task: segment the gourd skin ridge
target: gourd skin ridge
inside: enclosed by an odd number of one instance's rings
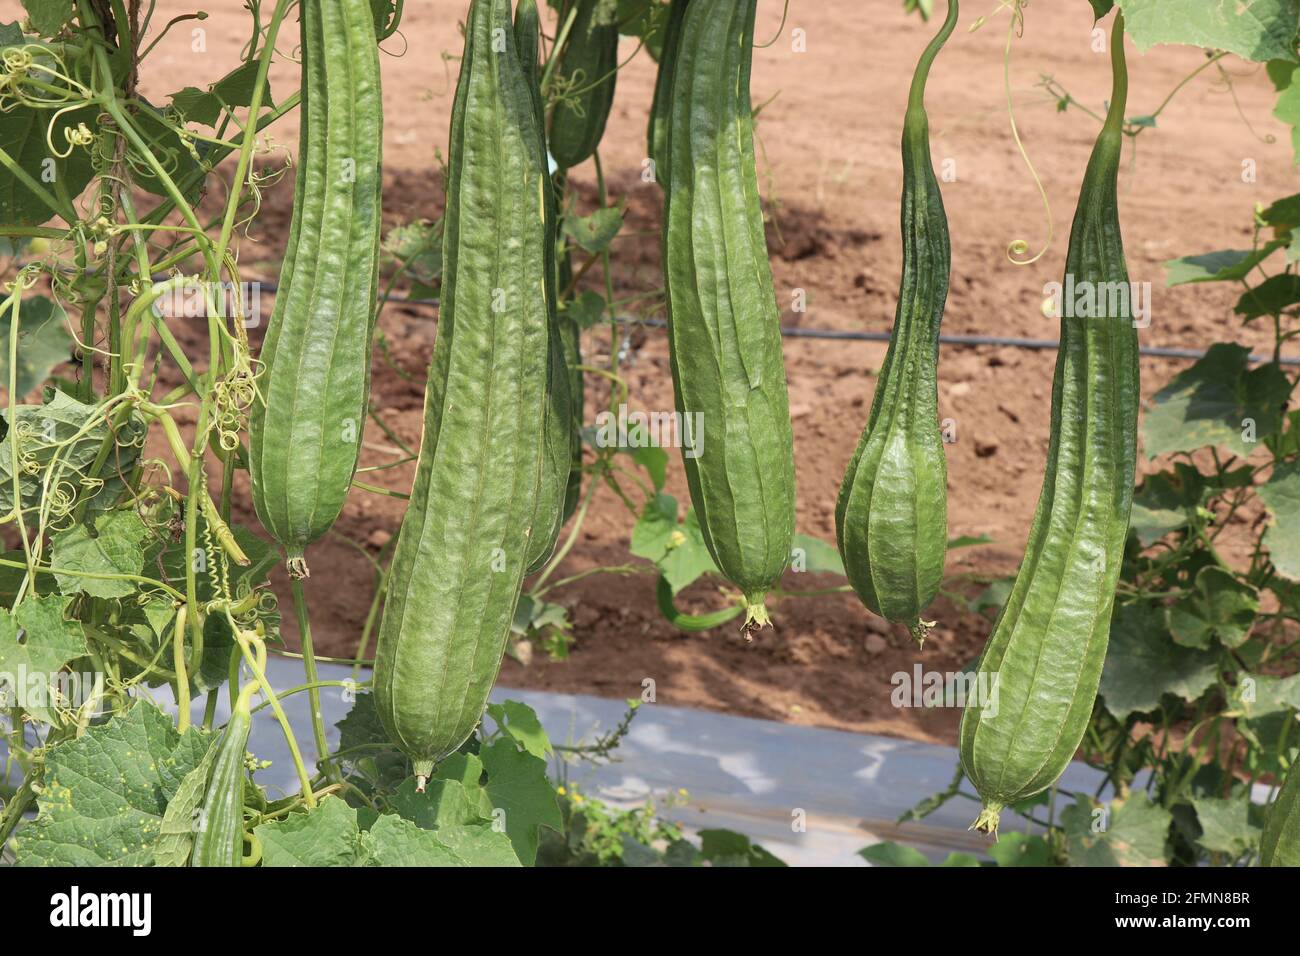
[[[498,671],[519,596],[543,482],[546,401],[550,366],[547,246],[554,240],[547,214],[548,172],[539,144],[542,135],[525,71],[519,61],[507,0],[473,0],[467,25],[465,51],[452,112],[441,312],[426,394],[424,429],[414,485],[396,547],[376,654],[374,688],[379,715],[391,739],[413,760],[418,779],[427,778],[436,763],[459,748],[477,726]],[[502,36],[505,50],[493,49]]]
[[[741,590],[747,604],[747,629],[769,623],[764,600],[788,564],[794,527],[795,484],[792,435],[779,324],[755,170],[750,82],[755,1],[691,0],[683,24],[673,85],[671,120],[667,146],[671,173],[665,206],[664,260],[668,297],[670,356],[678,411],[689,421],[696,412],[703,415],[702,455],[682,454],[691,498],[708,549],[723,575]]]
[[[1074,317],[1066,309],[1061,319],[1061,342],[1053,384],[1052,428],[1044,483],[1022,564],[978,665],[981,688],[988,687],[987,701],[968,702],[960,727],[960,753],[964,769],[985,803],[975,828],[996,834],[999,810],[1043,791],[1060,776],[1080,745],[1092,713],[1108,643],[1111,615],[1127,534],[1134,487],[1139,379],[1137,335],[1130,310],[1099,317]],[[1117,184],[1127,83],[1123,49],[1123,20],[1119,15],[1112,43],[1115,85],[1110,112],[1084,177],[1067,256],[1066,273],[1101,290],[1128,284],[1118,211]]]
[[[302,49],[302,111],[299,158],[290,231],[276,299],[260,354],[259,397],[253,404],[249,424],[252,497],[260,522],[288,551],[290,573],[305,575],[304,548],[334,525],[350,490],[368,414],[371,351],[376,308],[381,212],[382,109],[378,52],[370,8],[367,0],[322,0],[302,7],[300,44]]]
[[[947,547],[947,463],[939,421],[937,374],[940,329],[948,293],[951,262],[949,231],[940,188],[932,166],[924,90],[931,63],[956,26],[959,4],[951,0],[946,21],[919,61],[905,118],[902,146],[904,177],[901,224],[904,248],[899,300],[887,355],[880,372],[868,422],[843,480],[836,508],[837,542],[849,581],[867,608],[883,617],[906,624],[915,638],[922,642],[931,624],[921,620],[922,611],[935,599],[942,581]]]

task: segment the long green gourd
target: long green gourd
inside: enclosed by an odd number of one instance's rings
[[[1277,797],[1269,809],[1265,827],[1261,839],[1261,866],[1300,867],[1300,772],[1293,764]]]
[[[542,485],[550,336],[548,246],[553,237],[547,214],[548,172],[528,76],[519,59],[508,0],[472,0],[467,20],[466,43],[452,112],[439,327],[427,385],[424,428],[414,486],[396,545],[377,648],[373,684],[379,716],[391,739],[412,759],[420,787],[438,761],[455,751],[474,732],[499,668],[519,595]]]
[[[1076,317],[1062,309],[1059,352],[1054,379],[1051,434],[1044,483],[1021,567],[979,662],[975,700],[968,700],[959,730],[962,765],[984,804],[973,828],[996,835],[1001,809],[1040,793],[1058,779],[1077,750],[1092,713],[1105,656],[1133,496],[1139,392],[1138,344],[1130,308],[1090,318]],[[1110,108],[1084,177],[1068,251],[1066,271],[1078,288],[1092,288],[1103,313],[1111,291],[1129,291],[1118,210],[1117,187],[1128,82],[1120,14],[1111,39],[1114,86]]]
[[[667,188],[666,178],[670,170],[667,154],[668,127],[671,114],[673,79],[677,61],[682,25],[689,0],[672,0],[666,19],[647,136],[649,155],[653,165],[656,179],[663,188]]]
[[[540,570],[550,558],[563,525],[567,519],[566,506],[576,432],[572,426],[569,370],[565,361],[565,350],[557,310],[555,281],[547,283],[546,290],[549,325],[549,361],[545,431],[546,444],[542,487],[530,542],[526,574]],[[519,0],[516,7],[514,28],[518,53],[533,102],[538,129],[544,129],[544,112],[540,86],[539,49],[540,23],[536,0]],[[547,221],[552,231],[557,230],[558,210],[553,185],[549,179],[546,185]],[[558,268],[554,243],[548,245],[547,275],[555,275]],[[536,143],[541,164],[546,165],[546,146],[539,136]]]
[[[300,29],[302,89],[299,159],[290,232],[275,303],[260,355],[259,397],[250,414],[250,469],[254,507],[262,524],[287,550],[290,573],[300,577],[308,573],[303,550],[331,527],[341,511],[355,472],[368,408],[372,335],[375,320],[381,212],[382,109],[378,52],[369,0],[321,0],[301,5]]]
[[[865,605],[876,614],[905,624],[920,643],[933,625],[920,616],[937,594],[942,581],[947,547],[947,466],[938,413],[937,372],[940,330],[948,291],[951,261],[948,225],[938,182],[932,167],[924,92],[931,65],[955,28],[958,17],[958,0],[950,0],[946,21],[922,55],[915,72],[906,113],[902,143],[904,179],[902,207],[903,271],[895,322],[866,427],[843,480],[836,509],[837,541],[848,579]]]
[[[561,171],[580,165],[594,154],[603,136],[615,93],[619,35],[617,22],[607,19],[611,8],[607,0],[574,0],[577,12],[566,43],[560,55],[560,75],[571,94],[557,103],[552,114],[549,141],[550,152]]]
[[[663,254],[668,303],[670,352],[677,407],[686,422],[702,414],[702,434],[684,436],[683,456],[691,497],[706,543],[722,574],[742,591],[746,605],[746,633],[769,622],[765,599],[790,560],[795,508],[793,446],[778,313],[767,251],[754,159],[752,110],[749,90],[756,0],[691,0],[683,22],[673,86],[668,145],[670,176],[665,198]]]
[[[243,861],[244,830],[243,808],[246,775],[245,754],[251,726],[251,694],[241,692],[220,740],[205,796],[200,825],[196,832],[190,859],[191,867],[239,867]]]

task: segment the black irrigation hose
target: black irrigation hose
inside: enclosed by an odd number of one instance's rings
[[[986,346],[1007,347],[1041,350],[1055,350],[1060,346],[1057,340],[971,335],[940,335],[940,342],[944,345],[966,347]],[[829,340],[889,342],[889,332],[867,332],[803,328],[782,326],[781,331],[784,337]],[[1147,346],[1139,348],[1142,356],[1197,361],[1207,355],[1204,350],[1164,347]],[[627,325],[639,325],[652,328],[666,328],[667,322],[661,319],[635,319],[620,316],[619,323]],[[391,295],[387,301],[419,306],[438,306],[439,299],[417,299]],[[1271,357],[1251,354],[1249,361],[1254,364],[1264,364],[1272,361]],[[1300,366],[1300,358],[1281,358],[1280,364],[1288,366]],[[275,292],[275,283],[261,283],[264,290]]]

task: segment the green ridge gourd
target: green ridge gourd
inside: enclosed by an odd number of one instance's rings
[[[196,832],[190,859],[191,867],[237,867],[242,865],[244,840],[244,789],[246,777],[245,756],[251,725],[251,711],[249,695],[241,693],[220,739],[204,800],[202,824]]]
[[[542,488],[530,543],[526,573],[530,574],[541,569],[550,558],[567,517],[566,508],[574,443],[579,438],[571,420],[570,380],[557,310],[555,281],[546,285],[549,332],[548,352],[549,363],[545,417],[545,453]],[[516,7],[514,27],[518,53],[532,99],[538,129],[544,129],[544,109],[540,90],[539,47],[540,23],[536,0],[520,0]],[[553,185],[548,178],[546,185],[547,220],[552,232],[558,227],[558,210]],[[548,243],[547,275],[555,275],[558,268],[556,247]],[[536,143],[541,163],[546,166],[546,146],[539,136]]]
[[[649,155],[654,167],[656,180],[666,189],[666,178],[670,169],[666,151],[671,110],[671,100],[674,74],[678,55],[682,23],[685,17],[688,0],[672,0],[666,19],[647,136]]]
[[[1074,316],[1068,302],[1061,311],[1060,345],[1054,378],[1050,441],[1042,491],[1019,572],[978,664],[977,700],[968,700],[960,728],[960,755],[965,772],[982,797],[983,809],[972,828],[996,835],[1001,809],[1031,797],[1055,783],[1076,752],[1092,714],[1104,661],[1133,497],[1139,393],[1138,344],[1130,307],[1111,310],[1106,290],[1120,290],[1124,303],[1129,289],[1118,210],[1117,185],[1128,83],[1123,41],[1123,18],[1118,13],[1111,43],[1114,86],[1110,108],[1084,177],[1067,255],[1066,276],[1100,291],[1095,297],[1106,315]]]
[[[577,12],[567,40],[560,55],[560,76],[571,86],[573,95],[559,102],[553,109],[549,141],[550,152],[560,170],[567,170],[585,161],[594,154],[604,133],[614,96],[617,76],[619,32],[616,20],[604,21],[611,9],[607,0],[575,0]]]
[[[352,482],[368,412],[371,350],[376,308],[381,211],[382,109],[378,50],[369,0],[323,0],[300,4],[301,88],[301,130],[292,219],[277,295],[260,356],[259,396],[250,413],[250,470],[254,507],[261,523],[287,550],[289,572],[300,578],[307,573],[303,550],[331,527],[341,511]]]
[[[554,237],[547,217],[548,185],[534,100],[514,40],[508,0],[472,0],[466,27],[466,43],[452,111],[440,318],[426,392],[424,426],[415,481],[396,546],[377,648],[373,684],[379,716],[390,738],[412,759],[420,787],[438,761],[457,750],[477,725],[498,672],[520,592],[542,482],[550,337],[548,247]]]
[[[902,140],[904,180],[902,206],[903,270],[896,318],[868,421],[841,486],[836,512],[837,541],[848,579],[864,604],[877,615],[906,624],[917,641],[922,643],[933,623],[922,621],[921,614],[937,594],[942,581],[947,547],[947,466],[938,413],[937,369],[940,329],[948,292],[951,261],[948,225],[938,182],[933,170],[924,92],[931,65],[957,25],[958,1],[951,0],[944,24],[920,58],[911,87]]]
[[[1269,810],[1261,840],[1261,865],[1267,867],[1300,867],[1300,771],[1293,764],[1280,791]]]
[[[750,81],[756,0],[692,0],[684,18],[674,79],[668,144],[670,175],[665,196],[663,256],[668,304],[670,353],[677,408],[687,426],[683,434],[683,459],[692,501],[708,549],[722,574],[742,591],[746,605],[746,633],[769,622],[764,599],[790,561],[795,502],[793,446],[778,313],[769,262],[755,166]],[[689,426],[697,413],[703,417],[702,434],[692,434]]]

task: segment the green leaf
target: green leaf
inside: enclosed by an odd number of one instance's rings
[[[1292,146],[1295,162],[1300,163],[1300,84],[1288,81],[1286,85],[1279,93],[1274,112],[1274,116],[1283,123],[1292,128]],[[1296,71],[1293,66],[1292,73],[1292,81]]]
[[[183,113],[187,122],[192,122],[207,126],[215,126],[225,107],[250,107],[260,63],[255,59],[242,64],[204,91],[192,86],[172,94],[171,98],[173,107]],[[268,79],[263,84],[262,107],[274,107]]]
[[[705,544],[694,510],[688,511],[685,522],[680,524],[676,523],[677,503],[672,496],[661,493],[648,503],[632,534],[631,550],[633,554],[654,562],[660,569],[675,595],[703,575],[718,570]]]
[[[125,486],[119,475],[130,473],[140,453],[146,426],[141,418],[133,415],[117,433],[115,442],[98,477],[88,474],[110,429],[93,407],[81,404],[61,391],[47,390],[48,400],[42,405],[20,405],[15,408],[17,429],[9,428],[9,409],[0,409],[0,500],[0,514],[13,509],[12,440],[18,434],[20,462],[19,486],[23,508],[30,508],[38,504],[43,492],[43,483],[56,456],[59,468],[53,478],[67,483],[83,496],[89,492],[89,509],[91,513],[102,510],[114,502]],[[90,478],[98,478],[102,485],[92,482]]]
[[[381,723],[373,693],[358,694],[349,713],[336,724],[340,734],[339,751],[363,749],[360,753],[344,758],[349,764],[355,765],[359,770],[348,778],[366,794],[378,789],[387,791],[396,789],[410,774],[409,762],[405,756],[393,748]],[[456,759],[455,754],[438,766],[439,774]]]
[[[1089,0],[1094,13],[1095,21],[1101,19],[1107,15],[1114,6],[1114,0]]]
[[[1249,457],[1260,439],[1273,433],[1279,425],[1281,410],[1291,391],[1291,382],[1276,364],[1269,363],[1254,369],[1249,368],[1249,350],[1238,345],[1221,343],[1212,346],[1204,357],[1178,375],[1154,396],[1142,425],[1143,448],[1150,459],[1165,453],[1196,450],[1208,446],[1216,446],[1243,457]]]
[[[188,862],[192,848],[196,824],[195,815],[202,803],[207,787],[209,774],[219,748],[221,734],[210,734],[208,748],[201,762],[184,777],[174,796],[169,800],[160,827],[159,838],[153,849],[153,864],[157,866],[183,867]]]
[[[1188,526],[1191,516],[1204,502],[1206,495],[1206,481],[1195,468],[1181,462],[1175,464],[1174,469],[1147,476],[1134,497],[1130,527],[1143,548],[1149,547],[1167,534]]]
[[[1236,282],[1242,280],[1257,266],[1285,244],[1279,240],[1272,240],[1255,250],[1226,250],[1169,260],[1165,263],[1167,270],[1167,285],[1171,287],[1192,283],[1227,281]]]
[[[143,545],[150,532],[136,511],[124,509],[105,513],[95,521],[93,534],[85,525],[77,525],[52,537],[51,563],[62,572],[82,572],[56,574],[60,589],[65,595],[83,592],[92,596],[106,598],[120,598],[132,596],[140,585],[130,580],[104,579],[82,575],[140,575],[143,570],[145,554]]]
[[[791,569],[797,572],[837,574],[842,577],[846,576],[844,565],[836,547],[815,537],[799,534],[795,534],[793,542]]]
[[[28,597],[14,610],[0,608],[0,700],[8,700],[7,706],[19,705],[46,723],[55,723],[54,705],[59,699],[60,672],[67,663],[88,653],[81,625],[77,622],[64,620],[70,599],[59,594],[46,597]],[[90,688],[82,686],[88,675],[77,675],[75,686],[80,695],[89,694]],[[71,700],[63,704],[81,705],[82,700]]]
[[[1124,14],[1127,30],[1142,53],[1158,44],[1182,44],[1232,52],[1245,59],[1260,62],[1276,59],[1298,61],[1295,47],[1297,30],[1300,26],[1300,11],[1295,0],[1116,0]]]
[[[1290,580],[1300,580],[1300,462],[1292,461],[1276,466],[1268,482],[1259,488],[1258,495],[1270,513],[1270,521],[1262,542],[1268,549],[1276,571]]]
[[[382,815],[370,828],[367,839],[371,850],[368,864],[373,866],[430,867],[519,866],[520,862],[507,836],[485,825],[446,827],[435,831],[423,830],[412,823],[394,815]]]
[[[588,216],[579,218],[566,218],[564,222],[564,233],[575,241],[582,249],[591,254],[599,254],[607,249],[623,227],[623,210],[617,206],[600,209]]]
[[[1203,797],[1193,797],[1191,801],[1196,813],[1202,832],[1197,841],[1206,851],[1226,854],[1234,858],[1242,856],[1258,845],[1262,828],[1249,822],[1250,801],[1244,794],[1234,798],[1226,799]]]
[[[91,156],[87,147],[69,145],[66,134],[83,124],[92,132],[96,127],[97,110],[84,108],[54,117],[54,113],[13,103],[0,113],[0,142],[17,165],[56,197],[55,181],[61,182],[70,197],[75,198],[81,194],[93,175]],[[0,222],[19,225],[39,225],[50,220],[55,212],[6,168],[0,166]],[[68,153],[63,159],[50,151],[51,140],[59,153]]]
[[[262,845],[264,867],[348,867],[358,863],[360,834],[356,811],[340,798],[332,794],[325,797],[315,808],[298,810],[283,818],[255,827],[254,832]]]
[[[1206,566],[1197,575],[1193,593],[1181,599],[1168,609],[1169,628],[1174,640],[1184,646],[1208,649],[1215,637],[1227,648],[1238,648],[1248,637],[1260,605],[1259,596],[1255,588],[1238,580],[1229,570],[1216,566]]]
[[[1300,302],[1300,275],[1289,273],[1281,273],[1270,277],[1262,283],[1243,294],[1235,306],[1235,312],[1243,317],[1243,321],[1247,323],[1261,317],[1278,314]]]
[[[201,763],[210,745],[210,738],[192,727],[183,736],[177,733],[170,717],[148,702],[138,701],[129,712],[88,728],[83,736],[54,745],[46,754],[42,790],[38,799],[39,815],[34,823],[18,831],[13,843],[19,865],[102,866],[151,864],[167,807],[188,774]]]
[[[500,730],[527,752],[541,758],[545,758],[553,752],[551,743],[533,709],[527,705],[518,701],[508,700],[501,704],[490,703],[486,711],[497,724]]]
[[[23,5],[27,11],[32,28],[37,34],[47,37],[54,37],[72,17],[74,6],[74,0],[23,0]]]
[[[19,310],[20,320],[17,345],[18,364],[16,394],[21,397],[43,382],[55,366],[69,360],[69,352],[73,339],[66,327],[66,312],[53,301],[43,296],[37,296],[23,301]],[[13,311],[0,303],[0,387],[7,389],[9,380],[9,349]]]
[[[931,865],[928,859],[915,848],[891,842],[884,842],[859,849],[858,854],[874,866],[889,867],[927,867]]]
[[[480,787],[484,772],[483,764],[478,755],[458,752],[440,762],[431,780],[443,780],[459,782],[467,788]]]
[[[1044,867],[1054,865],[1051,848],[1041,836],[1032,836],[1015,831],[1000,835],[996,843],[987,848],[988,855],[995,860],[1000,867]]]
[[[591,290],[585,290],[576,297],[565,304],[560,311],[560,318],[573,323],[583,330],[593,327],[603,319],[606,308],[606,302],[603,296]]]
[[[785,863],[759,845],[751,842],[749,838],[741,834],[726,829],[707,829],[699,831],[702,857],[714,866],[771,867],[786,867]]]
[[[960,536],[949,540],[947,546],[949,551],[965,548],[985,545],[995,543],[995,539],[985,533],[977,536]]]
[[[1267,675],[1240,674],[1228,700],[1231,714],[1244,716],[1248,719],[1255,719],[1292,710],[1300,710],[1300,674],[1284,678]]]
[[[391,797],[390,806],[396,813],[423,829],[434,829],[491,822],[493,807],[488,794],[477,782],[468,785],[455,780],[437,779],[430,780],[424,793],[417,792],[415,780],[407,777]]]
[[[519,749],[511,739],[499,739],[481,750],[480,757],[488,777],[486,788],[494,806],[505,811],[505,829],[519,859],[526,865],[532,865],[536,858],[539,827],[546,826],[561,833],[563,822],[555,792],[546,775],[546,761]]]
[[[398,225],[385,234],[382,241],[382,250],[399,263],[403,263],[407,273],[417,285],[431,286],[442,274],[442,246],[443,224],[441,219],[434,221],[421,219]],[[414,294],[418,290],[412,289],[413,297],[421,297]]]
[[[1110,634],[1110,642],[1099,689],[1106,708],[1121,721],[1133,713],[1146,713],[1156,710],[1164,693],[1172,694],[1188,702],[1194,701],[1217,682],[1217,655],[1176,645],[1166,632],[1163,611],[1148,604],[1129,604],[1116,607]]]
[[[1096,813],[1102,806],[1083,796],[1062,811],[1060,820],[1065,833],[1070,866],[1162,866],[1166,864],[1165,843],[1172,817],[1169,811],[1151,801],[1144,791],[1135,791],[1126,798],[1115,798],[1108,806],[1108,814]]]

